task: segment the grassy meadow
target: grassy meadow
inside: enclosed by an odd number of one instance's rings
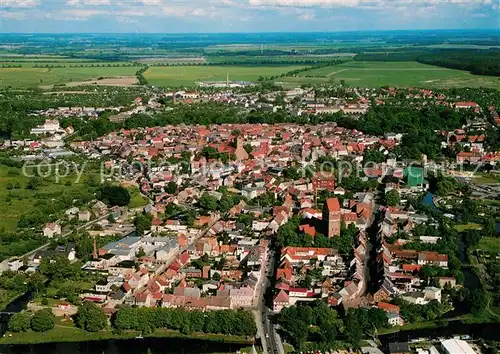
[[[500,240],[499,238],[491,237],[482,237],[478,244],[475,248],[480,249],[488,252],[492,252],[499,253],[500,251]]]
[[[298,65],[283,65],[269,66],[257,66],[179,66],[151,67],[146,71],[144,75],[149,84],[159,86],[192,86],[199,81],[225,81],[228,73],[229,79],[239,81],[255,81],[261,76],[274,76],[305,67]]]
[[[107,65],[118,65],[127,64],[126,62],[88,62],[83,60],[73,61],[65,59],[59,59],[49,62],[46,58],[43,62],[39,61],[12,61],[0,62],[0,88],[10,86],[16,88],[21,88],[34,87],[42,85],[64,84],[77,81],[82,81],[104,77],[134,76],[139,67],[116,67]],[[52,68],[34,67],[37,66],[47,66],[53,65],[66,66],[61,68]],[[69,67],[77,65],[106,65],[97,67]],[[3,67],[9,65],[22,66],[21,68]]]
[[[412,86],[419,87],[435,87],[439,88],[458,87],[488,87],[500,89],[500,77],[483,76],[473,75],[468,72],[423,64],[415,62],[368,62],[350,61],[339,65],[320,68],[300,73],[295,77],[279,79],[285,87],[292,87],[302,84],[311,83],[318,84],[331,82],[339,84],[342,79],[348,84],[352,86],[373,87],[389,86],[404,87]]]
[[[84,191],[87,187],[84,182],[85,176],[78,183],[74,183],[77,178],[76,175],[64,177],[56,184],[55,176],[49,177],[44,179],[41,186],[34,190],[24,188],[29,181],[29,177],[24,176],[21,169],[17,168],[0,165],[0,228],[4,228],[8,231],[15,231],[21,215],[34,211],[36,208],[35,204],[38,200],[37,196],[44,194],[48,195],[59,192],[62,190],[69,191]],[[33,173],[31,169],[28,169],[29,173]]]

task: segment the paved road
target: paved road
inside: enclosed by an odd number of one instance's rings
[[[273,353],[285,354],[281,340],[281,339],[277,333],[274,325],[271,320],[273,313],[266,305],[264,295],[270,284],[266,276],[265,279],[265,285],[261,289],[260,299],[258,308],[255,312],[256,314],[255,319],[256,317],[257,326],[262,343],[264,353],[275,354]],[[274,251],[270,251],[267,264],[266,271],[267,276],[272,276],[275,271],[274,267],[275,263],[275,256]]]
[[[8,262],[12,259],[17,258],[21,259],[25,257],[29,258],[37,253],[37,252],[42,251],[48,248],[51,242],[48,242],[43,245],[20,256],[16,257],[11,257],[3,261],[0,266],[0,275],[4,271],[8,270]],[[90,221],[78,227],[74,230],[69,231],[61,235],[61,237],[66,237],[79,230],[88,228],[97,222],[107,218],[110,214],[109,213],[102,216],[97,219]]]
[[[267,315],[265,311],[265,295],[266,291],[270,284],[268,278],[267,278],[270,273],[270,269],[274,263],[274,253],[271,251],[269,251],[268,255],[261,268],[262,273],[260,278],[261,280],[258,291],[255,301],[254,306],[255,310],[253,311],[256,323],[258,336],[260,337],[264,353],[270,353],[269,349],[268,340],[269,333],[267,325]]]

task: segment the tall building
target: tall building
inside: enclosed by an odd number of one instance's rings
[[[328,198],[325,204],[323,220],[327,221],[328,229],[328,237],[340,236],[341,224],[341,215],[340,204],[338,198]]]
[[[249,155],[244,148],[244,142],[242,137],[240,136],[238,136],[236,140],[236,148],[235,152],[236,160],[237,161],[247,160],[249,157]]]

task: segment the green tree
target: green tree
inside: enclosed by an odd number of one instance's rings
[[[385,161],[386,157],[383,153],[376,149],[366,149],[363,158],[363,162],[364,164],[371,163],[380,163]]]
[[[296,180],[300,178],[301,176],[299,169],[298,169],[295,167],[290,167],[283,171],[283,175],[287,178],[289,179]]]
[[[136,230],[139,235],[143,235],[145,231],[147,231],[151,229],[152,221],[152,215],[148,214],[137,214],[134,223]]]
[[[175,182],[171,181],[165,186],[165,189],[164,189],[166,193],[173,194],[177,191],[177,184]]]
[[[20,313],[16,313],[9,319],[8,326],[9,330],[13,332],[22,332],[26,331],[30,328],[31,316],[29,313],[25,312],[18,312]]]
[[[28,181],[28,182],[25,187],[27,189],[34,190],[38,188],[41,185],[42,181],[40,177],[31,177]]]
[[[75,323],[77,326],[90,332],[95,332],[101,330],[105,328],[107,324],[107,317],[103,309],[92,302],[85,302],[83,305],[79,306],[78,311],[75,318]]]
[[[393,189],[386,193],[384,197],[385,203],[387,206],[394,207],[398,206],[400,203],[401,202],[399,192]]]
[[[53,328],[54,324],[55,316],[50,308],[46,308],[41,310],[37,311],[31,319],[31,329],[38,332],[44,332],[49,330]]]
[[[146,254],[143,248],[144,247],[140,247],[137,253],[136,252],[136,257],[139,258],[146,256]]]
[[[217,199],[214,197],[206,193],[204,193],[199,200],[199,203],[202,208],[208,211],[213,211],[217,210],[218,205],[217,204]]]
[[[130,195],[127,189],[119,186],[105,185],[100,189],[101,195],[100,199],[104,201],[108,204],[113,206],[117,205],[122,206],[128,205],[130,201]]]
[[[487,220],[486,218],[485,224],[483,230],[486,236],[494,236],[496,232],[496,224],[494,219],[492,218],[488,218]]]

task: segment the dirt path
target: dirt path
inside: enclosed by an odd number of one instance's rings
[[[346,71],[350,70],[350,68],[344,68],[346,69],[337,70],[339,71],[332,72],[326,75],[326,77],[330,77],[336,74]]]

